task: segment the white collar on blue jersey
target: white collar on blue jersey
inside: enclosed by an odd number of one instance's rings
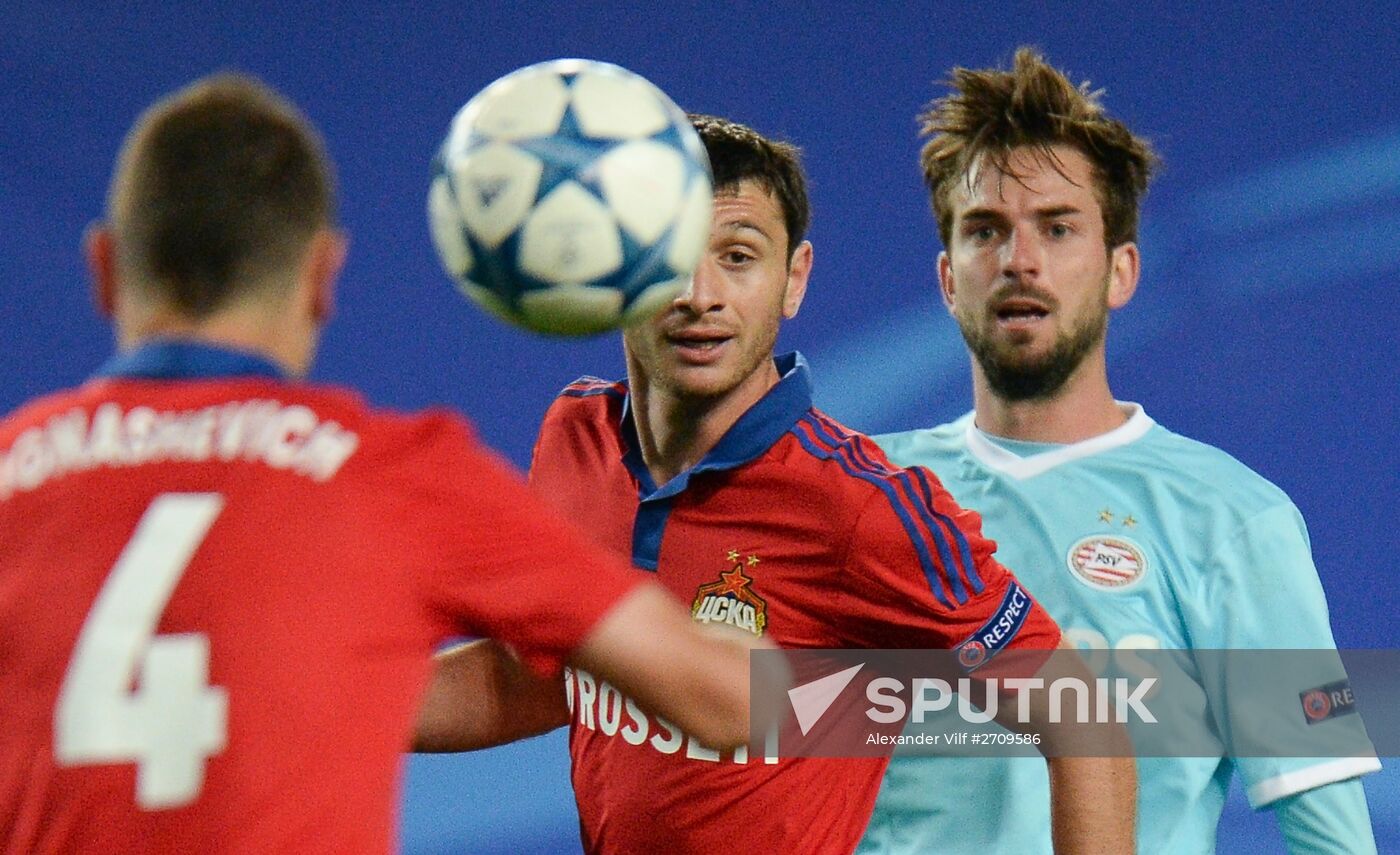
[[[1122,425],[1105,433],[1072,444],[1044,444],[1045,450],[1023,456],[1017,454],[998,444],[997,438],[985,433],[975,426],[975,417],[968,417],[965,432],[966,446],[972,455],[989,468],[1019,480],[1036,476],[1065,463],[1095,455],[1133,442],[1145,435],[1156,423],[1139,404],[1130,402],[1115,402],[1129,416]]]

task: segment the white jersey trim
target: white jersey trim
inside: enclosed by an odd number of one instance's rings
[[[1381,770],[1381,763],[1377,757],[1347,757],[1326,762],[1289,772],[1255,783],[1249,787],[1247,793],[1250,804],[1256,809],[1260,809],[1279,799],[1329,784],[1347,780]]]
[[[1061,465],[1129,444],[1144,436],[1156,423],[1139,404],[1128,402],[1117,402],[1118,406],[1128,415],[1128,419],[1120,426],[1103,434],[1026,457],[1019,456],[995,444],[975,426],[975,418],[968,420],[965,435],[966,446],[972,455],[989,468],[1018,480],[1028,479]]]

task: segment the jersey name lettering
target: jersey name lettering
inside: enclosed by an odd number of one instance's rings
[[[32,490],[57,477],[101,466],[128,466],[163,462],[248,461],[288,470],[322,483],[332,478],[358,447],[359,437],[334,421],[324,421],[310,408],[300,404],[286,405],[274,400],[251,400],[181,411],[158,411],[142,405],[126,410],[114,402],[100,404],[91,414],[84,408],[76,408],[21,433],[8,451],[0,452],[0,501],[18,492]]]
[[[612,737],[619,736],[632,745],[648,744],[660,754],[675,754],[682,751],[688,759],[712,762],[728,759],[740,765],[748,763],[748,747],[740,746],[728,756],[708,747],[673,723],[659,716],[650,715],[641,709],[634,700],[624,695],[610,684],[583,670],[566,668],[564,673],[566,702],[576,725]],[[764,764],[778,763],[777,753],[770,747],[765,751]]]

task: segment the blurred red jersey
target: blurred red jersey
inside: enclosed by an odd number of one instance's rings
[[[792,353],[776,360],[781,380],[733,426],[700,463],[658,488],[641,458],[626,385],[585,378],[565,389],[546,416],[531,465],[531,486],[611,549],[628,556],[691,606],[695,621],[730,625],[790,648],[960,648],[988,658],[996,652],[976,640],[1000,622],[1012,629],[996,633],[996,648],[1054,649],[1061,637],[1055,623],[992,556],[996,544],[980,536],[977,516],[958,507],[928,470],[894,468],[874,444],[813,408],[806,365]],[[585,671],[566,672],[566,693],[570,701],[572,772],[585,849],[591,853],[708,853],[743,848],[792,854],[852,852],[867,824],[889,758],[832,759],[759,757],[713,751]]]
[[[120,358],[89,385],[34,402],[0,423],[0,851],[12,853],[207,852],[383,853],[392,848],[400,769],[436,645],[453,636],[490,635],[510,643],[541,674],[555,673],[604,612],[642,579],[588,545],[536,499],[511,469],[474,441],[464,420],[446,413],[399,415],[369,409],[352,393],[284,381],[270,364],[249,355],[166,342]]]

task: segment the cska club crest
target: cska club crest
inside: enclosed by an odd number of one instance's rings
[[[737,551],[731,550],[726,556],[732,564],[731,569],[721,572],[719,580],[699,587],[692,605],[692,618],[702,623],[723,623],[748,631],[757,636],[762,636],[766,627],[766,601],[752,589],[753,578],[744,573],[745,562],[741,560]],[[758,556],[749,555],[747,561],[749,568],[758,565]]]

